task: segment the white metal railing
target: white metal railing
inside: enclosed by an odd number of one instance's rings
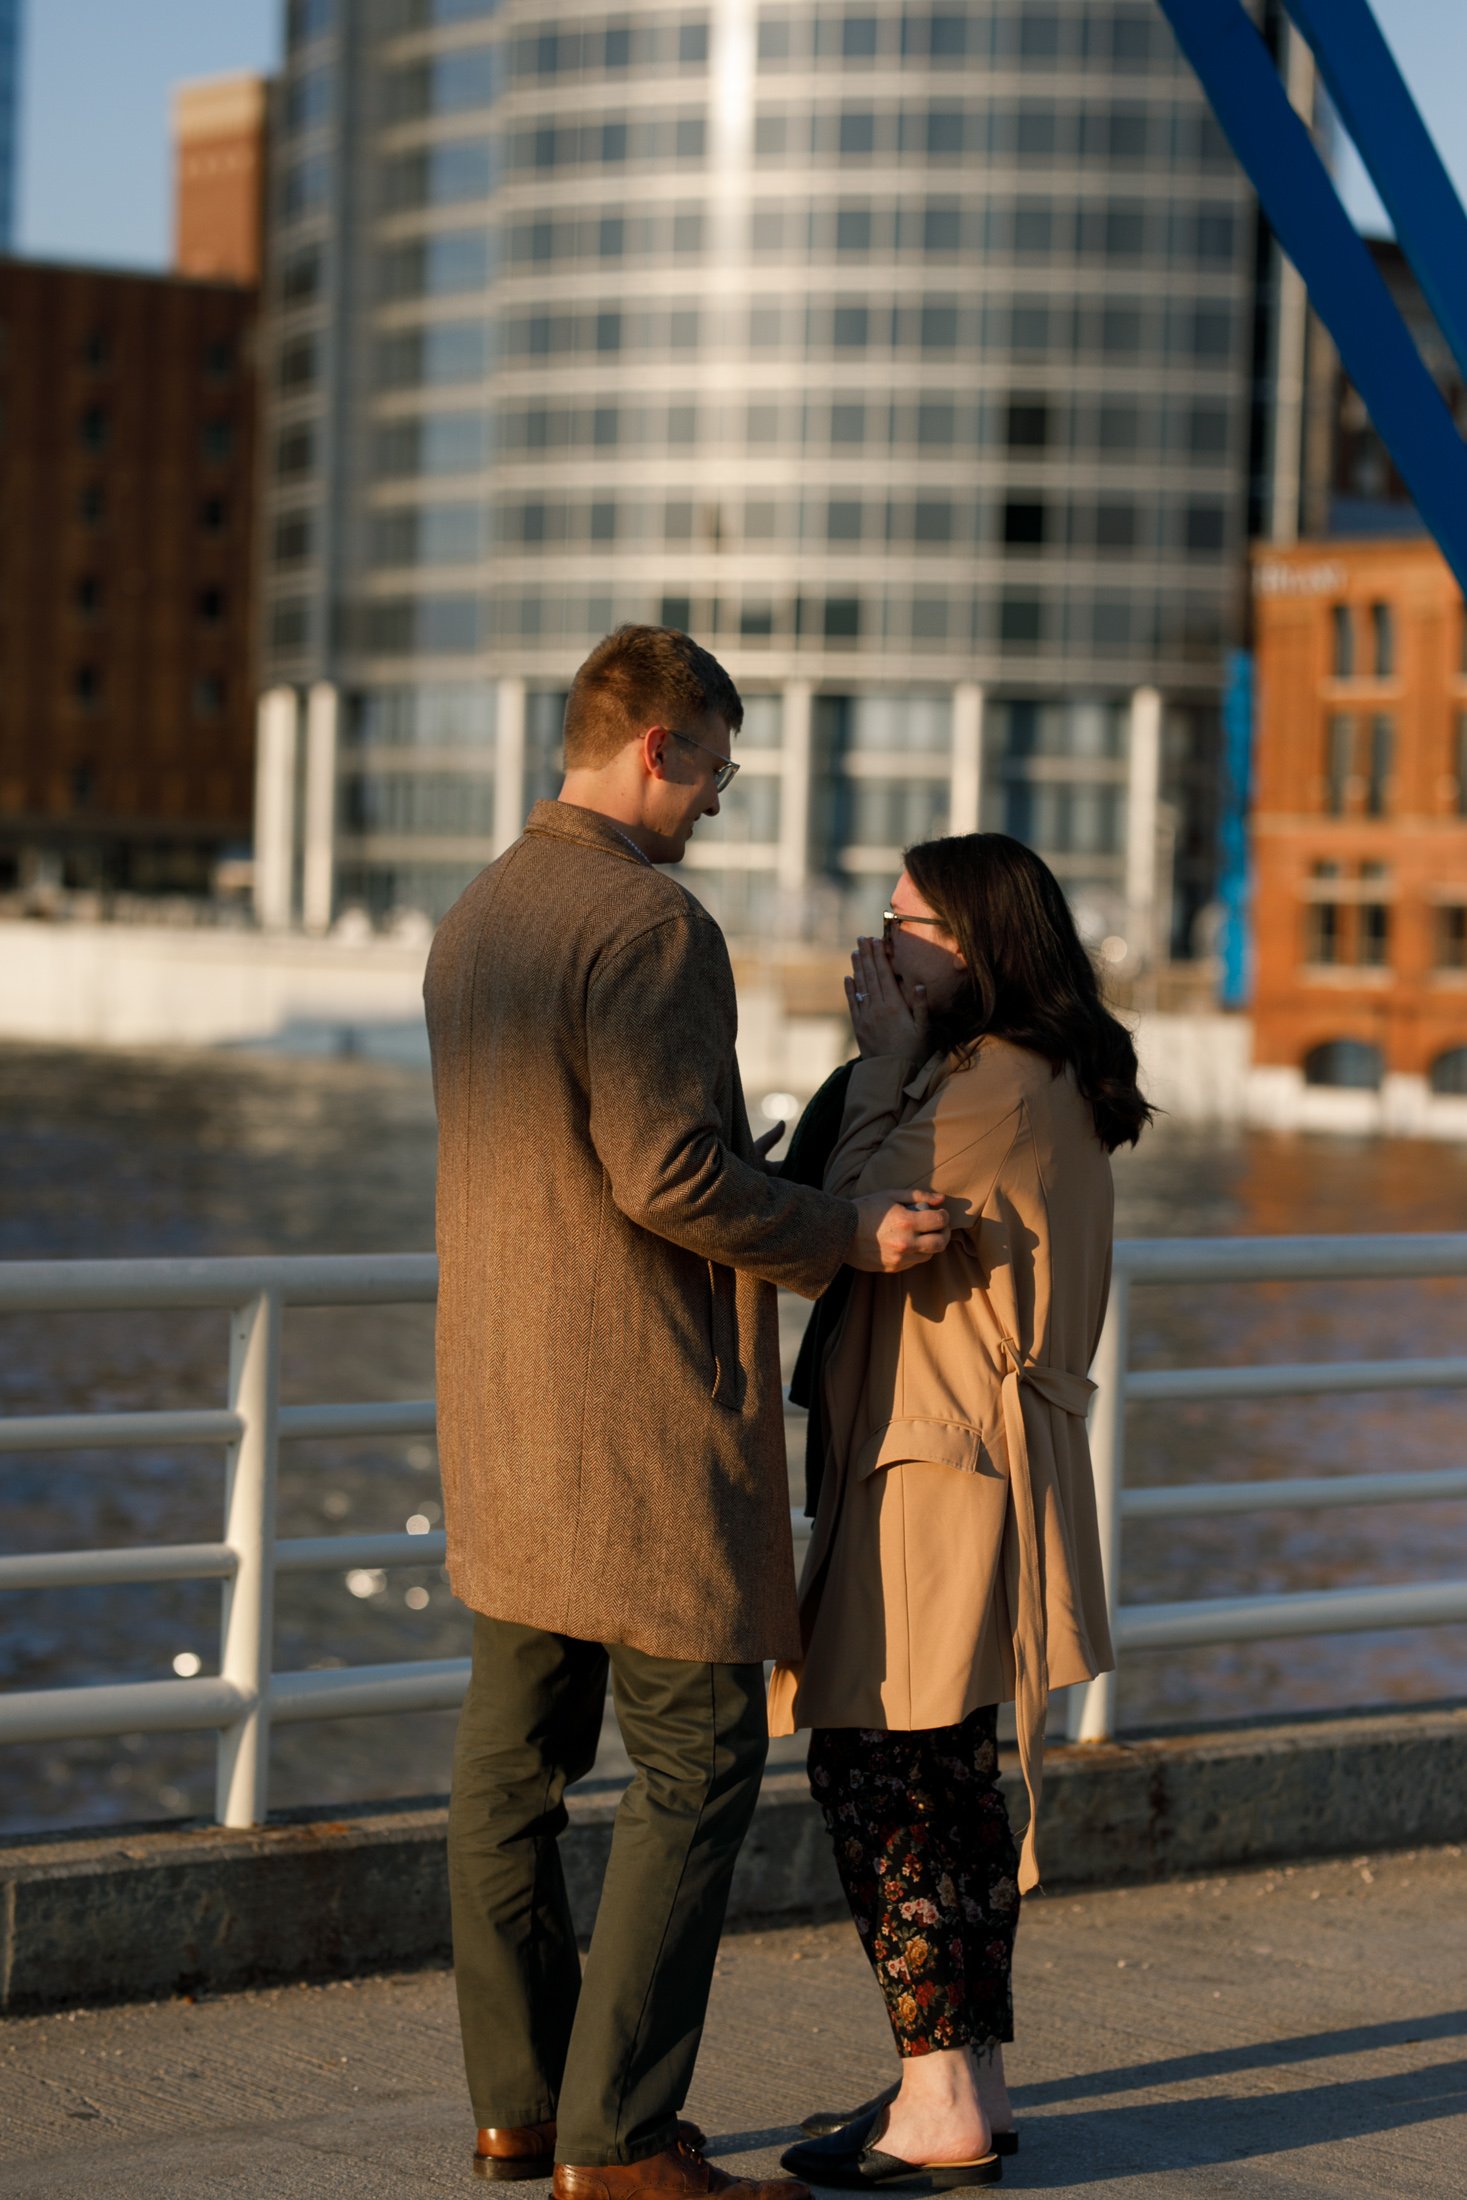
[[[1217,1401],[1467,1386],[1467,1357],[1135,1370],[1130,1365],[1130,1297],[1134,1285],[1467,1278],[1467,1234],[1404,1235],[1125,1241],[1116,1244],[1110,1304],[1092,1372],[1098,1386],[1091,1417],[1092,1452],[1108,1603],[1117,1660],[1128,1651],[1467,1621],[1467,1579],[1124,1606],[1118,1602],[1122,1523],[1129,1519],[1188,1518],[1272,1509],[1309,1509],[1467,1497],[1467,1469],[1457,1464],[1430,1471],[1291,1478],[1130,1490],[1124,1486],[1127,1409],[1130,1404]],[[1069,1724],[1072,1740],[1107,1740],[1114,1730],[1116,1674],[1110,1673],[1071,1693]]]
[[[280,1444],[287,1441],[433,1434],[433,1401],[287,1405],[280,1403],[281,1328],[285,1308],[430,1303],[437,1289],[432,1255],[0,1263],[0,1312],[219,1308],[229,1315],[228,1400],[223,1408],[0,1418],[0,1452],[214,1443],[226,1447],[224,1530],[219,1542],[0,1556],[0,1590],[215,1578],[224,1584],[219,1675],[0,1694],[0,1742],[104,1737],[144,1731],[218,1730],[216,1814],[225,1826],[255,1825],[267,1814],[269,1726],[321,1717],[452,1708],[462,1697],[469,1661],[455,1658],[290,1673],[272,1671],[273,1587],[277,1572],[442,1562],[444,1535],[403,1533],[276,1539],[275,1506]],[[1107,1588],[1118,1655],[1136,1649],[1467,1620],[1467,1580],[1117,1607],[1122,1520],[1467,1496],[1467,1468],[1131,1490],[1123,1488],[1127,1404],[1467,1385],[1467,1358],[1139,1371],[1129,1368],[1129,1297],[1133,1284],[1467,1277],[1467,1235],[1387,1237],[1119,1242],[1110,1308],[1097,1357],[1092,1436]],[[1102,1740],[1113,1730],[1114,1675],[1071,1692],[1071,1735]]]

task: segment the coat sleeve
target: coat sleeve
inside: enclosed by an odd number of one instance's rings
[[[901,1114],[905,1086],[914,1071],[901,1057],[877,1056],[860,1061],[852,1072],[839,1141],[825,1170],[824,1188],[852,1199],[874,1191],[934,1190],[946,1198],[954,1229],[974,1222],[996,1179],[1019,1124],[1021,1106],[1012,1102],[997,1109],[974,1104],[976,1090],[963,1073],[945,1078],[931,1097],[903,1120]]]
[[[590,1134],[619,1210],[637,1224],[711,1261],[746,1271],[812,1299],[820,1295],[841,1265],[855,1230],[856,1214],[850,1200],[781,1181],[732,1151],[724,1137],[725,1108],[734,1074],[736,1011],[732,974],[721,937],[710,923],[690,912],[671,915],[607,954],[592,973],[587,996]]]

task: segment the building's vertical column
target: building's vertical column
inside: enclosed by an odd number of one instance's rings
[[[1127,937],[1134,957],[1142,964],[1150,963],[1158,948],[1156,929],[1158,805],[1159,798],[1162,700],[1156,688],[1142,687],[1133,692],[1130,705],[1127,774],[1125,893],[1127,908]]]
[[[516,675],[501,678],[497,685],[495,731],[494,852],[497,857],[521,835],[525,813],[525,681]]]
[[[254,875],[254,903],[257,922],[266,929],[287,929],[292,921],[294,860],[298,701],[293,687],[275,687],[260,697],[257,709]]]
[[[1298,540],[1303,478],[1308,300],[1304,281],[1292,263],[1273,242],[1271,248],[1275,286],[1275,324],[1273,349],[1272,436],[1268,521],[1270,541],[1283,545]],[[1289,100],[1309,130],[1313,129],[1316,88],[1315,61],[1308,45],[1294,25],[1285,24],[1285,79]]]
[[[956,836],[979,831],[982,792],[984,692],[979,685],[964,681],[955,687],[952,698],[952,732],[949,831]]]
[[[781,791],[778,878],[782,892],[801,894],[808,882],[812,753],[812,690],[809,681],[787,681],[782,690],[783,753]]]
[[[334,682],[322,681],[312,685],[307,698],[303,816],[302,921],[306,932],[323,933],[329,929],[333,916],[339,693]]]

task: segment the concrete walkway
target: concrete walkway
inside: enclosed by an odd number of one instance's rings
[[[1381,2200],[1441,2200],[1467,2192],[1467,1861],[1452,1849],[1032,1901],[1025,1915],[1017,1974],[1019,2039],[1008,2060],[1024,2140],[1004,2182],[1053,2194],[1197,2195],[1381,2196]],[[0,2196],[85,2200],[393,2200],[474,2192],[451,1979],[440,1970],[341,1984],[13,2020],[0,2028]],[[690,2112],[702,2121],[725,2168],[769,2172],[799,2113],[857,2099],[882,2081],[891,2050],[878,1998],[847,1926],[737,1934],[726,1941]]]

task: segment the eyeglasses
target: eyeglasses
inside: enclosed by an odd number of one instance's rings
[[[698,749],[706,755],[713,757],[718,767],[714,775],[714,789],[720,794],[726,790],[740,769],[739,763],[723,756],[689,734],[678,729],[667,728],[669,735]]]
[[[921,916],[888,908],[883,913],[883,945],[889,945],[894,930],[905,924],[915,924],[934,925],[945,929],[944,920],[937,916]]]

